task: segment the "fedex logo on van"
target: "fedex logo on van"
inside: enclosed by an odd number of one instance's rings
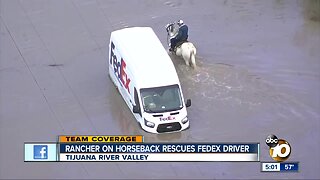
[[[165,118],[160,117],[160,121],[166,121],[171,120],[175,120],[175,117],[171,116],[169,116]]]
[[[117,61],[117,57],[114,53],[115,46],[113,42],[111,40],[111,45],[110,60],[110,64],[113,65],[114,69],[115,76],[116,76],[121,83],[127,90],[130,95],[129,85],[131,81],[129,77],[128,77],[125,68],[126,70],[126,64],[122,57],[119,63],[118,59]]]

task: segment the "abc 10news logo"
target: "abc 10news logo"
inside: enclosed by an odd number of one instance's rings
[[[278,162],[282,162],[288,159],[291,153],[291,147],[289,143],[285,140],[283,139],[279,139],[274,135],[272,134],[268,136],[265,141],[266,143],[269,147],[269,154],[274,160]]]

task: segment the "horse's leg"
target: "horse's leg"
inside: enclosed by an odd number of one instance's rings
[[[187,66],[190,66],[189,60],[190,59],[186,57],[185,59],[184,57],[185,62]]]
[[[196,67],[195,54],[195,53],[193,49],[192,49],[190,54],[190,58],[192,65],[195,70]]]
[[[182,50],[182,57],[184,60],[186,65],[189,66],[190,66],[190,55],[186,50],[185,48],[183,52]]]

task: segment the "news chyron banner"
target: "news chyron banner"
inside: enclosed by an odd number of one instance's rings
[[[144,142],[143,136],[59,136],[58,141],[55,145],[56,149],[51,151],[49,148],[45,147],[46,144],[31,144],[25,143],[25,151],[31,159],[25,159],[25,161],[46,161],[45,157],[50,161],[53,161],[47,157],[55,155],[55,161],[65,162],[70,161],[86,161],[90,162],[105,161],[123,161],[121,162],[132,161],[171,162],[188,162],[211,161],[246,162],[255,162],[259,161],[259,143],[148,143]],[[26,152],[26,146],[33,151]]]

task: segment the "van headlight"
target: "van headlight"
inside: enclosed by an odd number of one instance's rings
[[[188,120],[187,116],[181,120],[182,124],[184,124],[188,122]]]
[[[144,118],[145,125],[148,127],[152,128],[156,125],[152,122],[148,121],[145,119]]]

